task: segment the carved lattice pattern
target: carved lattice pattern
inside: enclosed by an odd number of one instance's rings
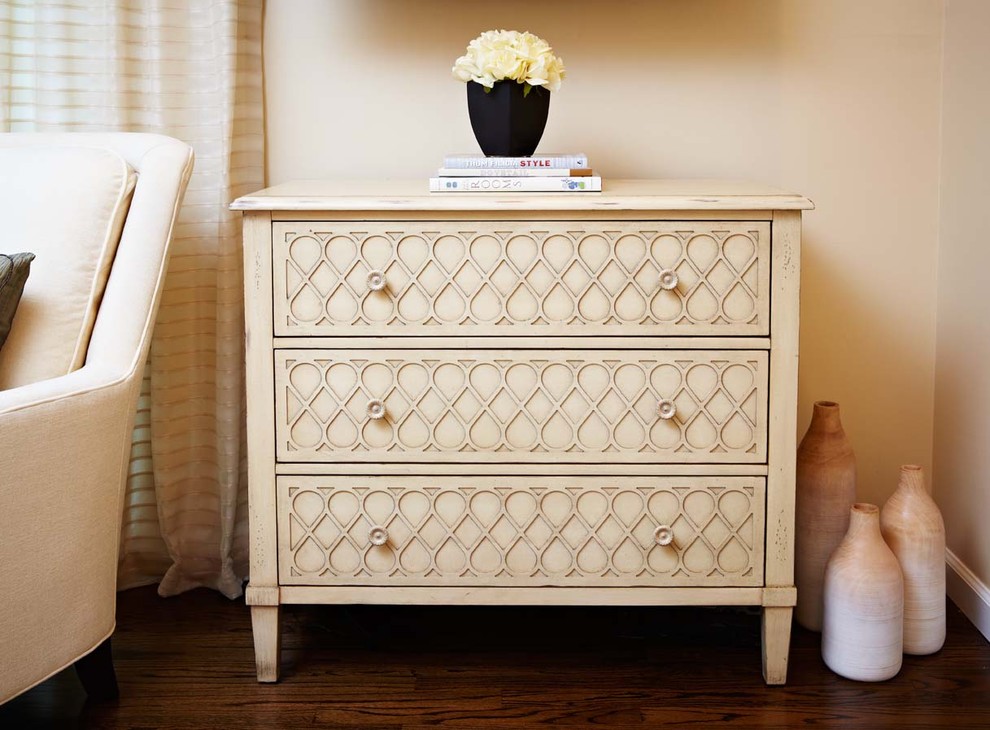
[[[612,222],[595,224],[475,222],[290,224],[275,225],[275,328],[278,335],[335,334],[334,328],[346,325],[349,334],[395,333],[405,326],[428,327],[431,334],[504,334],[507,328],[539,334],[608,334],[630,324],[644,327],[638,334],[706,334],[765,335],[768,331],[769,224],[758,222]],[[671,291],[660,287],[660,272],[674,270],[679,283]],[[373,270],[384,273],[385,289],[374,291],[367,278]]]
[[[761,585],[764,483],[758,478],[694,478],[618,479],[579,484],[563,479],[531,479],[492,478],[483,486],[463,486],[454,478],[406,478],[399,487],[389,478],[372,478],[367,484],[351,479],[347,486],[326,477],[279,477],[281,582],[298,584],[397,584],[598,585]],[[656,544],[654,532],[661,524],[671,527],[674,538],[669,545]],[[372,545],[369,534],[373,526],[386,528],[385,545]]]
[[[345,350],[331,351],[283,350],[276,351],[278,459],[285,461],[518,461],[523,462],[588,461],[661,462],[761,462],[765,460],[767,357],[762,351],[527,351],[525,360],[510,352],[478,350]],[[677,409],[672,419],[660,419],[656,411],[661,400],[671,401]],[[385,405],[385,417],[375,419],[368,412],[376,400]]]

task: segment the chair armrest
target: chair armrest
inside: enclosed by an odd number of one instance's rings
[[[117,556],[123,497],[123,475],[127,466],[130,443],[127,436],[133,425],[133,398],[140,379],[121,376],[104,368],[87,366],[68,375],[0,392],[0,605],[0,656],[52,657],[50,663],[32,661],[27,667],[38,667],[38,676],[25,678],[28,686],[94,646],[113,630]],[[0,697],[5,683],[0,680]]]
[[[36,408],[48,403],[84,396],[89,393],[124,383],[131,373],[115,372],[110,368],[93,364],[88,364],[82,368],[65,375],[0,391],[0,426],[7,414],[28,409]],[[4,445],[1,438],[0,445]]]
[[[90,532],[97,525],[100,535],[115,536],[119,528],[121,503],[135,413],[134,402],[140,382],[137,377],[117,376],[111,370],[89,365],[70,374],[0,392],[0,512],[0,557],[20,541],[35,542],[59,524],[61,537],[51,542],[62,550],[71,550],[73,535]],[[0,565],[0,576],[7,571]]]
[[[81,502],[93,498],[93,492],[115,495],[109,504],[115,504],[123,489],[123,478],[130,446],[129,432],[133,427],[135,390],[139,385],[138,378],[116,377],[105,369],[87,366],[68,375],[0,392],[0,508],[0,525],[15,529],[17,524],[5,524],[13,506],[29,502],[42,511],[49,510],[45,500],[53,500],[52,505]],[[116,529],[120,517],[115,507],[107,511],[105,497],[93,500],[102,503],[104,511],[98,522]],[[89,511],[90,507],[79,505],[80,509]]]

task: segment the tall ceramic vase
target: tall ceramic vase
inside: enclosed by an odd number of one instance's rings
[[[820,631],[822,627],[822,586],[826,563],[847,532],[851,507],[855,501],[856,481],[855,456],[841,424],[838,404],[826,401],[815,402],[811,423],[797,450],[796,489],[795,577],[797,592],[796,618],[799,624],[810,630]]]
[[[905,582],[904,631],[904,653],[922,655],[934,653],[942,647],[946,632],[945,528],[940,511],[926,488],[922,467],[915,465],[901,466],[899,483],[896,490],[883,506],[880,521],[883,537],[899,561]]]
[[[902,664],[904,604],[904,583],[897,559],[884,541],[880,529],[879,508],[873,504],[857,503],[851,508],[849,531],[829,560],[825,573],[822,642],[822,657],[832,671],[847,678],[862,681],[881,681],[896,676]]]

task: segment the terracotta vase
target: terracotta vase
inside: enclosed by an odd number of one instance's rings
[[[825,571],[822,640],[822,657],[832,671],[847,678],[862,681],[881,681],[896,676],[902,664],[904,603],[904,581],[897,559],[881,535],[878,506],[858,502],[850,509],[850,523],[848,532],[829,560]]]
[[[904,624],[904,653],[916,655],[930,654],[939,650],[944,643],[946,632],[945,527],[940,511],[926,488],[923,469],[916,465],[901,466],[899,483],[896,490],[883,506],[880,521],[883,537],[899,561],[905,585]]]
[[[797,589],[796,618],[799,624],[810,630],[820,631],[822,627],[822,586],[826,563],[848,530],[850,509],[855,501],[856,483],[855,456],[841,424],[838,403],[819,401],[814,404],[811,423],[797,450],[796,487],[795,579]]]

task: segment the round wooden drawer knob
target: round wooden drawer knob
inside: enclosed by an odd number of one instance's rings
[[[672,543],[674,535],[671,527],[667,525],[659,525],[654,531],[654,539],[657,544],[663,546],[669,545]]]
[[[368,401],[367,408],[367,413],[368,417],[374,420],[378,420],[384,418],[386,414],[386,407],[384,403],[381,399],[373,399]]]
[[[667,400],[660,400],[657,407],[657,414],[660,419],[669,420],[675,416],[676,412],[676,406],[673,401]]]
[[[386,528],[382,526],[376,525],[370,528],[369,533],[369,539],[372,544],[376,546],[382,546],[386,544],[388,540],[388,532]]]
[[[660,271],[658,278],[659,287],[663,290],[672,290],[677,287],[679,280],[677,273],[672,269],[664,269]]]
[[[385,289],[386,281],[384,273],[379,270],[371,270],[367,276],[367,284],[370,290],[375,291],[381,291]]]

